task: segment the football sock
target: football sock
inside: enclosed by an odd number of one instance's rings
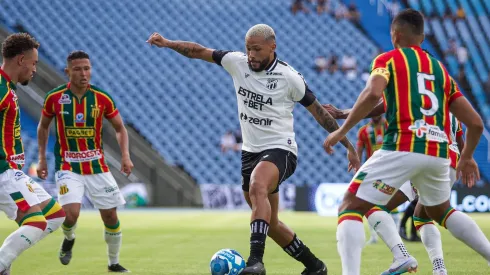
[[[122,243],[122,233],[119,220],[114,226],[105,225],[104,236],[106,242],[108,247],[108,251],[109,265],[115,264],[119,263],[119,254]]]
[[[250,246],[250,255],[249,260],[247,263],[248,265],[252,265],[258,261],[263,263],[263,258],[265,247],[265,243],[267,235],[269,228],[269,223],[264,220],[260,219],[255,219],[257,220],[252,221],[250,225],[251,229]]]
[[[432,220],[428,219],[422,219],[414,216],[413,218],[416,229],[420,232],[422,242],[426,250],[433,265],[433,270],[445,269],[441,237],[440,231],[438,229],[434,224]]]
[[[62,224],[66,216],[64,211],[59,203],[58,203],[53,199],[51,199],[51,200],[42,211],[43,214],[47,221],[47,226],[43,234],[43,238],[47,236],[49,234],[57,230]]]
[[[371,227],[373,227],[381,238],[392,252],[396,259],[404,258],[410,256],[404,245],[398,233],[397,228],[390,214],[385,211],[378,210],[374,211],[372,209],[365,214]]]
[[[67,225],[64,222],[61,226],[63,233],[64,234],[66,239],[71,241],[71,240],[75,239],[75,234],[76,224],[71,226]]]
[[[452,235],[461,241],[481,255],[488,261],[490,261],[490,244],[488,240],[476,223],[467,215],[461,212],[455,210],[451,207],[449,207],[440,222],[440,225],[446,228],[450,231]]]
[[[284,251],[292,257],[303,264],[309,270],[313,271],[318,270],[321,266],[321,262],[299,238],[295,233],[293,240],[285,247],[283,247]]]
[[[46,219],[41,212],[35,212],[26,215],[19,223],[19,228],[8,236],[0,248],[0,270],[7,269],[19,255],[40,240],[47,225]]]
[[[342,275],[360,275],[361,259],[361,254],[365,239],[364,229],[362,215],[356,212],[350,211],[342,211],[339,215],[336,238],[337,236],[337,246],[342,262]]]

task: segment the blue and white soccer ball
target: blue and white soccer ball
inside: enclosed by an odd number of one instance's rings
[[[211,275],[237,275],[241,273],[244,269],[246,265],[245,261],[241,255],[236,251],[232,249],[222,249],[214,254],[211,259],[210,266]]]

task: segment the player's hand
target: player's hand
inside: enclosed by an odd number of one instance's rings
[[[130,158],[128,157],[123,157],[121,163],[121,172],[122,172],[128,176],[131,174],[132,169],[134,166]]]
[[[479,168],[476,162],[473,158],[469,159],[460,159],[457,166],[457,177],[458,179],[462,179],[463,184],[467,185],[469,188],[473,187],[476,183],[476,181],[480,180]]]
[[[337,108],[333,105],[329,104],[322,104],[323,108],[329,112],[332,117],[336,119],[340,119],[343,118],[343,111]]]
[[[337,129],[337,130],[329,134],[325,140],[323,144],[324,149],[327,153],[331,155],[334,151],[332,147],[336,144],[342,139],[343,139],[345,135],[339,131],[341,130],[339,129]]]
[[[360,167],[360,160],[358,155],[356,151],[354,150],[348,150],[347,157],[349,162],[348,167],[348,171],[349,173],[352,169],[355,172],[357,172]]]
[[[161,35],[159,33],[155,32],[150,36],[146,42],[150,44],[150,45],[154,45],[161,48],[162,47],[167,47],[169,40],[165,38]]]
[[[38,161],[37,170],[37,176],[41,179],[45,180],[47,178],[48,174],[47,164],[46,159],[41,159]]]

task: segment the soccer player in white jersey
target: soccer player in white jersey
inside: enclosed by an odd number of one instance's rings
[[[309,89],[301,75],[285,62],[279,60],[275,52],[276,47],[274,30],[268,25],[258,24],[248,30],[245,39],[247,53],[217,50],[210,49],[193,42],[171,41],[156,33],[152,34],[147,41],[149,44],[172,49],[189,58],[201,59],[221,66],[232,76],[238,101],[238,115],[243,136],[242,165],[242,185],[245,197],[252,209],[251,222],[250,254],[246,269],[240,274],[266,274],[263,259],[266,237],[269,236],[291,256],[304,264],[306,269],[301,273],[305,275],[320,274],[327,274],[326,265],[316,257],[291,229],[279,220],[278,215],[279,196],[277,192],[280,184],[294,173],[296,165],[297,148],[293,126],[293,117],[292,113],[295,102],[301,103],[315,118],[319,124],[329,132],[333,131],[339,127],[335,120],[321,105]],[[358,156],[354,147],[346,137],[341,142],[348,150],[349,169],[357,169],[360,164]]]

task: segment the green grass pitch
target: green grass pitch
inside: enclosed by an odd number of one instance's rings
[[[119,215],[123,232],[123,245],[121,255],[121,264],[132,271],[132,274],[158,274],[173,275],[210,274],[208,265],[211,256],[221,248],[233,248],[239,251],[244,257],[248,257],[249,229],[249,212],[187,211],[144,211],[121,211]],[[106,248],[103,238],[103,226],[96,211],[84,211],[81,215],[78,225],[74,256],[69,266],[62,266],[57,257],[63,233],[57,231],[19,257],[14,264],[12,270],[12,275],[59,274],[57,275],[107,274],[106,267],[107,263]],[[336,229],[336,219],[332,217],[321,217],[313,213],[282,212],[281,216],[283,221],[295,230],[300,238],[311,248],[314,253],[327,263],[330,275],[341,275],[340,259],[337,253],[335,233]],[[490,274],[490,268],[480,256],[453,238],[445,229],[441,229],[446,263],[449,273],[453,275],[473,274]],[[300,274],[303,266],[291,258],[269,238],[264,256],[268,275],[276,275]],[[391,254],[382,242],[372,246],[364,247],[362,258],[362,275],[378,275],[392,263]],[[420,243],[407,243],[408,250],[419,260],[419,270],[417,274],[432,274],[431,266],[424,248]],[[16,227],[15,223],[2,217],[0,221],[0,236],[2,240]],[[490,215],[480,214],[472,216],[489,237],[490,231]]]

